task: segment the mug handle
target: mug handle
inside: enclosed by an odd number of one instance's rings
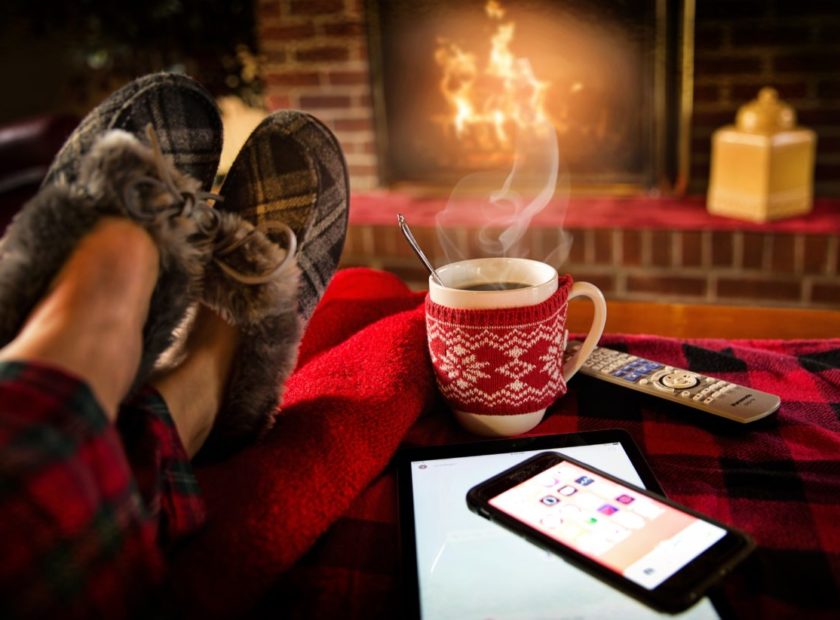
[[[576,353],[568,359],[564,365],[563,371],[564,381],[568,381],[581,367],[597,344],[604,330],[606,318],[606,303],[602,292],[593,284],[586,282],[574,282],[569,294],[568,300],[581,296],[590,298],[594,306],[594,315],[590,329],[583,343]]]

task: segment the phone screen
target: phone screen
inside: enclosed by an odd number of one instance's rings
[[[489,504],[545,535],[571,548],[649,590],[654,589],[724,537],[727,532],[722,528],[597,474],[568,461],[563,461],[488,500]]]

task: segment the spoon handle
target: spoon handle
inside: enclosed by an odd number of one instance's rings
[[[402,214],[398,214],[398,221],[401,231],[409,243],[413,251],[425,266],[433,279],[439,286],[444,286],[438,275],[428,259],[419,246]]]

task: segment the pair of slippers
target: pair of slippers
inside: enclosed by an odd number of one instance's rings
[[[113,94],[86,117],[58,153],[38,195],[23,207],[0,242],[0,348],[13,339],[81,238],[104,216],[127,216],[147,229],[160,251],[160,270],[143,335],[143,354],[134,387],[144,384],[162,353],[172,346],[176,330],[196,302],[204,303],[241,331],[242,336],[228,383],[226,399],[202,453],[219,456],[241,447],[270,425],[283,381],[293,369],[302,329],[336,269],[346,234],[349,190],[346,166],[338,141],[320,121],[302,112],[282,111],[271,114],[253,132],[233,164],[220,191],[222,199],[211,207],[208,202],[221,151],[222,123],[215,102],[197,82],[177,74],[156,74],[136,80]]]

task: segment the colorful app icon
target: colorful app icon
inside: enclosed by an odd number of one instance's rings
[[[617,507],[607,504],[605,504],[598,508],[598,512],[607,515],[611,515],[619,511]]]
[[[574,481],[582,486],[587,486],[593,483],[594,481],[595,480],[587,476],[581,476]]]
[[[549,506],[553,506],[560,502],[560,499],[551,495],[549,495],[544,497],[540,500],[544,505]]]
[[[559,488],[557,492],[561,495],[565,496],[569,496],[573,495],[577,492],[576,488],[569,485],[564,485],[563,487]]]
[[[617,501],[623,504],[627,505],[633,502],[635,498],[626,494],[622,494],[615,498],[616,500]]]

